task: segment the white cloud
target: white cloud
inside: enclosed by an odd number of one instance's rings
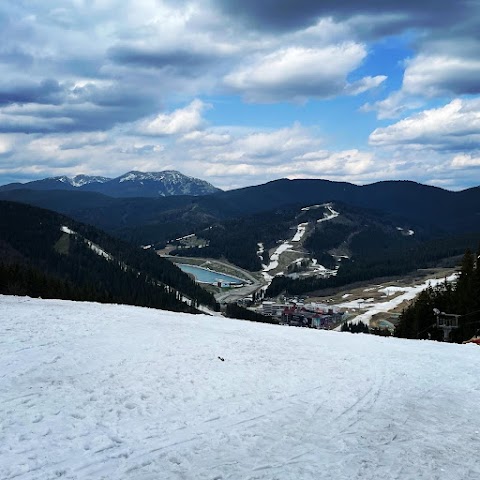
[[[243,154],[241,155],[255,160],[259,163],[272,163],[278,155],[297,151],[311,146],[314,141],[309,131],[298,124],[294,126],[277,130],[270,132],[263,132],[253,133],[237,140],[232,147]]]
[[[401,91],[396,91],[383,100],[372,103],[365,103],[359,110],[363,112],[370,112],[372,111],[377,112],[377,119],[386,119],[397,118],[406,112],[421,107],[423,103],[417,99],[407,96]]]
[[[309,152],[295,158],[295,162],[285,167],[290,170],[290,175],[295,175],[295,172],[304,172],[310,175],[323,176],[327,175],[340,176],[365,174],[375,167],[373,155],[371,152],[363,152],[355,149],[336,152],[326,151]]]
[[[289,47],[280,49],[266,55],[261,55],[227,75],[224,80],[226,85],[242,93],[248,101],[268,102],[283,101],[303,102],[311,97],[326,98],[345,93],[351,93],[356,94],[379,85],[386,77],[367,77],[353,85],[349,85],[346,79],[349,73],[358,67],[367,54],[365,47],[359,44],[348,42],[342,44],[325,46],[321,48]]]
[[[75,135],[57,134],[40,137],[24,135],[11,135],[12,152],[3,157],[0,166],[0,174],[15,174],[17,179],[40,178],[53,175],[74,175],[80,173],[89,173],[114,177],[132,169],[147,171],[157,171],[165,169],[177,169],[186,174],[205,179],[222,188],[234,188],[263,183],[278,178],[319,178],[363,184],[385,179],[415,179],[422,182],[453,188],[471,184],[471,169],[479,163],[480,152],[472,152],[464,157],[458,154],[452,162],[452,153],[424,149],[421,153],[407,146],[393,149],[378,147],[373,151],[354,149],[337,150],[325,148],[325,140],[319,136],[318,131],[296,125],[273,130],[246,131],[244,127],[207,128],[170,139],[164,136],[161,144],[149,137],[135,135],[118,127],[116,131],[103,135]]]
[[[0,155],[3,155],[12,152],[13,148],[13,137],[9,135],[0,135]]]
[[[350,84],[346,85],[345,89],[345,93],[347,93],[350,95],[357,95],[366,91],[376,88],[384,82],[388,77],[384,75],[373,76],[368,76],[363,78]]]
[[[231,139],[231,135],[227,133],[217,133],[213,131],[208,132],[195,130],[184,135],[180,140],[187,142],[192,142],[196,144],[205,145],[224,145],[230,143]]]
[[[452,56],[436,54],[421,54],[407,62],[403,80],[402,90],[405,94],[431,97],[447,94],[452,94],[456,95],[468,93],[480,93],[480,59],[458,56]]]
[[[476,155],[468,154],[460,154],[455,156],[452,161],[451,166],[457,168],[480,167],[480,151]]]
[[[378,128],[372,132],[369,138],[370,144],[375,146],[404,145],[412,147],[424,147],[444,149],[460,149],[467,150],[476,149],[480,143],[480,99],[465,100],[457,99],[440,108],[425,110],[384,128]]]
[[[446,96],[455,96],[480,93],[480,60],[476,51],[472,54],[470,46],[466,47],[464,52],[458,52],[458,47],[447,42],[438,42],[428,46],[434,51],[423,52],[411,59],[405,61],[405,67],[401,89],[394,92],[383,100],[363,105],[360,111],[376,111],[379,119],[394,118],[399,117],[407,111],[417,109],[424,105],[427,100],[437,97]],[[446,53],[438,53],[442,48],[446,50]],[[454,49],[453,53],[448,51]],[[477,45],[477,52],[480,45]]]
[[[159,114],[153,119],[141,122],[138,128],[139,133],[147,135],[160,136],[184,134],[197,130],[206,124],[202,116],[202,112],[210,106],[195,98],[188,106],[176,110],[169,114]]]

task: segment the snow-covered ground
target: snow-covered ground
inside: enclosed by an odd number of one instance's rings
[[[317,223],[320,223],[331,220],[336,217],[339,216],[340,213],[336,211],[332,208],[331,204],[325,204],[324,207],[329,210],[330,213],[329,214],[325,213],[323,218],[317,220]]]
[[[0,296],[0,476],[1,480],[92,479],[141,480],[176,479],[341,479],[480,479],[480,426],[478,420],[480,349],[473,345],[455,345],[284,327],[131,307]]]
[[[263,271],[266,272],[276,269],[278,266],[278,262],[281,254],[291,249],[292,245],[286,241],[281,243],[270,257],[270,262],[268,265],[264,266]]]
[[[308,227],[308,222],[304,222],[306,223],[302,223],[297,226],[297,231],[293,238],[292,237],[292,242],[299,242],[303,237],[306,231],[307,225]]]
[[[366,311],[359,313],[355,318],[351,320],[351,323],[358,323],[360,320],[368,325],[372,317],[378,313],[391,311],[404,302],[412,300],[422,291],[429,287],[433,287],[445,282],[445,281],[452,282],[456,280],[459,275],[453,274],[445,279],[431,278],[419,284],[409,287],[387,286],[389,287],[378,287],[377,292],[385,293],[384,298],[386,300],[376,301],[372,298],[364,299],[357,299],[336,304],[337,307],[345,309],[361,309]],[[368,288],[363,291],[366,292],[376,290],[376,288]],[[389,298],[396,293],[400,293],[393,298]]]

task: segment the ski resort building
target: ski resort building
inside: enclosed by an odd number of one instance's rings
[[[293,304],[280,304],[269,301],[263,301],[261,314],[278,318],[281,323],[286,325],[299,326],[321,329],[328,329],[341,322],[343,315],[336,308],[322,304],[311,303],[305,304],[301,303]]]

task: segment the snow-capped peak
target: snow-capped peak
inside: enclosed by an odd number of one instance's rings
[[[109,179],[111,178],[100,176],[92,176],[81,174],[70,179],[70,184],[75,187],[81,187],[81,186],[93,183],[104,183],[112,179]]]
[[[131,171],[125,174],[118,178],[118,181],[121,183],[128,181],[142,181],[149,180],[154,181],[173,180],[177,180],[186,179],[191,180],[192,178],[185,175],[177,171],[173,170],[166,170],[159,172],[149,172]]]
[[[69,177],[65,176],[56,176],[54,177],[50,177],[43,180],[46,181],[54,181],[63,183],[67,184],[71,184],[71,180]]]
[[[87,184],[96,183],[104,183],[112,179],[100,176],[92,176],[81,174],[73,177],[63,176],[50,177],[43,180],[46,181],[52,181],[59,182],[70,185],[74,187],[80,187]]]

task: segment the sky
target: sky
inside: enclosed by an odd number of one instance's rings
[[[153,171],[172,169],[207,180],[219,188],[229,189],[258,184],[279,178],[318,178],[364,184],[384,180],[410,180],[454,190],[480,185],[480,0],[364,0],[191,0],[68,0],[56,1],[2,0],[0,7],[0,184],[28,181],[52,176],[85,174],[115,177],[132,170]]]

